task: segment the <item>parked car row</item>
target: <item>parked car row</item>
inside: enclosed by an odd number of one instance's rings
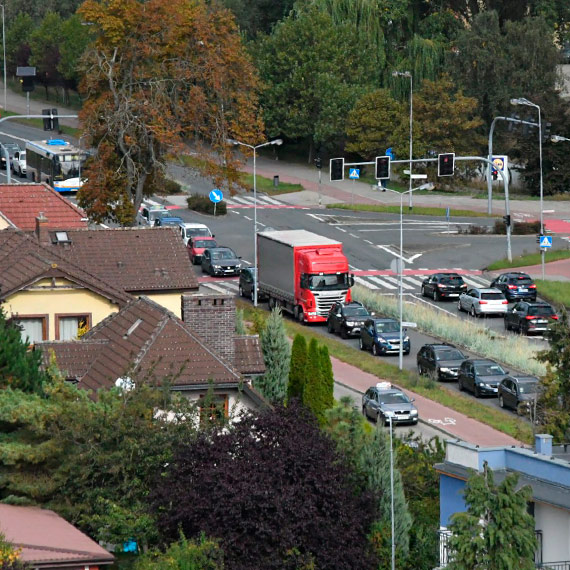
[[[21,149],[21,147],[16,143],[7,142],[3,143],[0,143],[0,167],[2,170],[6,170],[6,154],[8,154],[10,164],[10,168],[13,172],[21,177],[26,175],[26,151]]]

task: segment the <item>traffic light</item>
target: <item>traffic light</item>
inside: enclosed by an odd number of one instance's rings
[[[330,160],[330,181],[340,181],[344,179],[344,158],[335,158]]]
[[[43,127],[44,131],[59,131],[58,110],[54,108],[55,109],[42,109],[42,115],[44,116],[43,121]]]
[[[22,86],[22,91],[25,92],[30,92],[34,91],[35,87],[34,82],[34,77],[32,76],[24,76],[20,78],[20,79]]]
[[[375,178],[378,180],[385,180],[390,179],[390,169],[391,161],[390,156],[383,156],[375,158]]]
[[[542,240],[543,236],[544,237],[542,234],[538,234],[536,237],[536,243],[540,244]]]
[[[322,167],[322,158],[319,156],[317,156],[314,161],[314,163],[317,169],[321,169]]]
[[[542,142],[544,143],[549,141],[550,140],[551,132],[551,126],[552,126],[550,122],[544,122],[542,123],[541,124],[541,132]]]
[[[504,222],[507,227],[511,226],[511,216],[509,215],[504,215],[503,218]]]
[[[438,154],[438,176],[450,176],[454,175],[454,169],[455,153],[447,153],[445,154]]]

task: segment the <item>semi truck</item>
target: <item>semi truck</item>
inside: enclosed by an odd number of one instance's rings
[[[277,306],[290,313],[301,323],[325,323],[330,310],[335,302],[351,302],[351,287],[354,283],[354,277],[349,272],[348,261],[342,250],[342,243],[305,230],[287,230],[283,231],[266,231],[257,233],[258,267],[258,292],[267,297],[270,309]]]

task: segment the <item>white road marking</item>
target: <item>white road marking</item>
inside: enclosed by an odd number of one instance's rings
[[[395,283],[399,288],[399,278],[387,276],[383,276],[383,278],[389,281]],[[412,289],[415,287],[410,286],[405,283],[404,279],[402,279],[402,288],[405,289]]]
[[[368,279],[380,285],[385,288],[393,290],[397,289],[397,287],[390,284],[375,276],[368,276]]]
[[[362,277],[354,276],[355,282],[356,282],[370,289],[378,289],[378,287],[361,278]]]

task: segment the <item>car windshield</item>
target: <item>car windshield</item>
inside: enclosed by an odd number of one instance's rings
[[[345,316],[350,317],[363,317],[368,316],[368,311],[363,307],[346,307],[345,306],[344,311]]]
[[[348,273],[336,273],[332,274],[308,275],[309,285],[309,289],[314,290],[328,290],[326,289],[334,290],[340,287],[344,287],[348,288]]]
[[[505,374],[505,373],[501,366],[497,364],[493,364],[489,363],[490,364],[479,364],[475,366],[475,370],[477,375],[482,376],[489,376]]]
[[[180,222],[180,218],[175,218],[161,217],[161,225],[166,226],[179,226]]]
[[[529,381],[527,382],[520,382],[518,383],[518,387],[519,393],[523,393],[527,394],[536,393],[537,389],[537,382],[535,381]]]
[[[193,241],[193,246],[196,248],[210,248],[218,246],[214,240],[195,240],[197,241]]]
[[[26,153],[25,152],[21,152],[19,156],[20,160],[25,160],[26,156]]]
[[[481,293],[481,299],[488,300],[503,300],[504,296],[500,293]]]
[[[389,321],[387,322],[377,322],[375,325],[377,333],[399,332],[400,328],[398,321]]]
[[[550,316],[554,314],[554,309],[550,306],[530,306],[529,309],[528,313],[529,315],[538,316]]]
[[[462,277],[458,276],[448,276],[441,278],[440,282],[443,284],[447,284],[457,286],[463,284],[463,280]]]
[[[384,394],[380,393],[380,402],[384,404],[390,404],[409,403],[410,401],[408,397],[403,393],[398,392],[396,393],[392,393]]]
[[[210,234],[207,228],[186,228],[186,237],[203,236],[209,236]]]
[[[463,354],[459,350],[455,349],[447,349],[443,350],[436,351],[436,360],[442,361],[460,360],[464,358]]]
[[[212,259],[216,260],[227,259],[236,259],[237,257],[235,253],[230,249],[229,248],[227,249],[220,249],[213,251],[211,255]]]
[[[167,211],[162,211],[159,210],[155,211],[150,211],[149,215],[149,219],[151,220],[155,220],[159,218],[168,217],[168,215],[169,215]]]

